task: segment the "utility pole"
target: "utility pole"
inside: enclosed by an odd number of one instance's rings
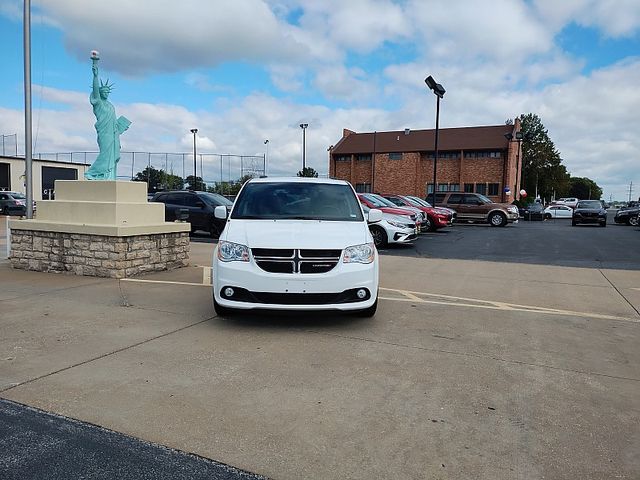
[[[631,181],[629,186],[628,201],[631,202],[632,195],[633,189],[633,182]]]

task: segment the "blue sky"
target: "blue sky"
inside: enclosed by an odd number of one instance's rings
[[[248,155],[266,154],[264,140],[269,138],[269,169],[272,174],[295,174],[301,164],[301,133],[298,123],[307,123],[307,163],[322,173],[327,172],[327,147],[339,141],[343,128],[361,131],[434,127],[434,102],[422,80],[431,73],[447,90],[441,113],[442,127],[499,124],[522,113],[538,113],[572,174],[592,178],[605,188],[605,197],[623,198],[629,181],[640,184],[640,89],[640,2],[629,0],[496,0],[492,2],[429,0],[325,0],[232,0],[167,2],[150,11],[148,3],[117,0],[102,3],[71,0],[33,0],[32,5],[32,64],[34,128],[37,132],[35,152],[96,150],[91,108],[87,100],[91,81],[89,51],[99,49],[101,76],[117,84],[110,101],[134,123],[122,138],[123,151],[191,152],[192,139],[189,129],[197,126],[200,152]],[[0,81],[0,134],[17,134],[23,151],[22,1],[4,0],[0,5],[0,40],[3,66]],[[204,162],[205,178],[212,181],[220,179],[219,161],[212,157]],[[122,176],[132,170],[123,157]]]

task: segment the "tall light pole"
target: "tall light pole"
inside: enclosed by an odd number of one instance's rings
[[[302,123],[299,125],[303,132],[303,143],[302,168],[303,174],[306,167],[306,129],[309,125],[305,123]]]
[[[267,171],[269,148],[269,140],[267,139],[263,141],[266,147],[266,151],[265,155],[264,166],[263,171],[264,169],[264,176],[267,176]]]
[[[433,174],[433,181],[432,204],[435,208],[436,204],[437,175],[438,146],[439,134],[439,121],[440,99],[442,98],[446,91],[443,86],[435,81],[432,76],[428,76],[425,80],[425,82],[429,88],[437,96],[436,115],[435,144],[435,150]]]
[[[196,153],[196,135],[199,129],[195,128],[190,130],[190,131],[193,135],[193,176],[194,190],[198,190],[197,185],[197,174]]]
[[[30,0],[24,0],[24,14],[23,25],[24,35],[23,39],[24,47],[24,84],[25,106],[25,173],[26,195],[26,211],[28,220],[33,218],[33,197],[32,174],[32,108],[31,85],[31,33],[30,10]]]
[[[516,158],[516,183],[515,187],[516,191],[514,197],[515,198],[520,199],[521,195],[520,193],[522,181],[522,174],[521,157],[520,153],[523,140],[530,140],[530,135],[526,135],[521,131],[517,131],[515,135],[515,140],[518,144]],[[510,132],[504,135],[510,143],[514,138]],[[537,178],[536,180],[536,198],[537,196]]]

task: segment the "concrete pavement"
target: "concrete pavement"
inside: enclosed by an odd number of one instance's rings
[[[612,270],[382,256],[380,311],[372,320],[329,314],[214,317],[207,272],[213,245],[192,243],[192,268],[143,277],[152,282],[122,281],[16,271],[0,262],[0,396],[274,478],[523,478],[638,478],[640,474],[640,349],[640,271]]]

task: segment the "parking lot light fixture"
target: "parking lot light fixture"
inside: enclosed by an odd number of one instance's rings
[[[432,204],[435,208],[436,204],[437,174],[438,147],[439,133],[439,119],[440,101],[446,91],[443,86],[435,81],[432,76],[428,76],[425,80],[425,82],[429,88],[435,94],[437,99],[436,104],[436,118],[435,141],[434,167],[433,170],[433,181]]]

